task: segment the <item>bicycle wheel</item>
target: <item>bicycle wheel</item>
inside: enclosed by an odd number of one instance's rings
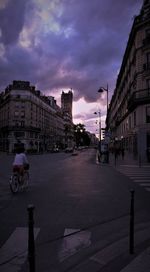
[[[29,181],[29,175],[28,171],[25,171],[23,177],[23,187],[26,188],[28,187]]]
[[[19,183],[18,178],[19,178],[17,174],[13,174],[12,177],[11,177],[9,182],[11,191],[13,193],[17,193],[19,189]]]

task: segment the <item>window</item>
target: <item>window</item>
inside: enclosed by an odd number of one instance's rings
[[[147,88],[150,89],[150,79],[148,79],[146,83],[147,84]]]
[[[146,54],[147,64],[150,63],[150,52],[149,52]]]
[[[134,127],[136,126],[136,111],[134,111],[133,115],[133,119]]]
[[[21,127],[24,127],[25,126],[25,122],[23,121],[21,121]]]
[[[22,132],[17,131],[19,132],[14,132],[14,136],[17,137],[24,137],[26,135],[24,134],[26,133]]]
[[[146,123],[150,123],[150,106],[149,106],[147,107],[146,108]]]
[[[15,111],[14,114],[15,117],[18,117],[19,115],[19,111]]]
[[[148,29],[146,29],[146,37],[150,37],[150,28]]]
[[[19,108],[19,102],[15,102],[15,107],[18,108]]]
[[[25,108],[25,102],[22,102],[21,104],[21,108]]]
[[[21,111],[21,117],[25,117],[25,111]]]
[[[129,116],[129,129],[131,129],[131,116]]]

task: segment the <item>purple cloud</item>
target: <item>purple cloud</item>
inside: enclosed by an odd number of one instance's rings
[[[122,59],[132,24],[134,15],[139,13],[143,0],[135,0],[117,1],[109,0],[102,1],[96,0],[85,0],[81,1],[77,0],[68,1],[64,0],[58,1],[26,0],[16,0],[14,5],[14,0],[3,0],[4,5],[0,5],[0,68],[1,72],[0,76],[1,90],[11,83],[12,80],[28,80],[39,89],[44,92],[49,94],[55,91],[72,88],[74,91],[74,99],[77,100],[82,97],[89,103],[98,100],[99,97],[96,92],[100,86],[104,86],[108,83],[112,94],[116,81],[118,71],[121,65]],[[106,100],[102,98],[102,104],[106,104]]]

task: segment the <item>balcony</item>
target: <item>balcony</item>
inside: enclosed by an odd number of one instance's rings
[[[134,92],[131,96],[128,101],[128,110],[130,111],[134,110],[137,106],[141,105],[148,104],[150,103],[150,89],[144,89],[142,90],[141,90]]]
[[[39,132],[42,130],[40,128],[29,126],[18,126],[14,125],[16,126],[7,126],[1,127],[1,131],[15,131],[13,130],[18,131],[28,131]]]

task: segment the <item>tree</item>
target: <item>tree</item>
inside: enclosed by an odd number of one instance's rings
[[[87,132],[86,133],[85,125],[80,123],[75,125],[74,126],[74,136],[77,148],[79,146],[85,146],[85,145],[87,146],[88,145],[89,147],[90,143],[90,138]]]

